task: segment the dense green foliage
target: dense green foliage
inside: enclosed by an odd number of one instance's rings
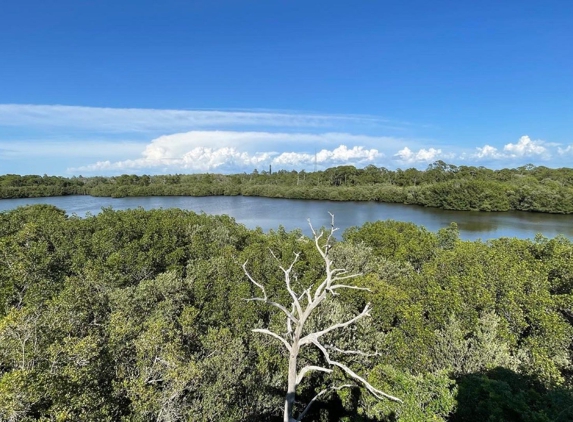
[[[84,181],[77,178],[68,178],[43,175],[45,176],[31,175],[21,176],[19,175],[9,174],[0,176],[0,198],[11,198],[42,197],[85,194],[88,192],[84,189]]]
[[[550,169],[546,167],[529,165],[513,169],[492,170],[482,167],[456,166],[437,161],[423,171],[413,168],[393,171],[371,165],[361,169],[350,166],[340,166],[317,172],[294,171],[262,172],[254,171],[250,174],[219,175],[213,174],[139,176],[135,175],[125,175],[114,177],[75,177],[71,178],[9,175],[0,176],[0,198],[9,198],[79,194],[115,197],[177,195],[193,196],[238,195],[298,199],[373,201],[412,204],[453,210],[505,211],[512,210],[573,214],[573,168]]]
[[[325,271],[312,243],[299,232],[249,230],[225,216],[208,216],[175,209],[114,211],[110,209],[84,219],[69,217],[53,206],[41,205],[0,213],[0,421],[240,421],[281,421],[287,360],[280,343],[250,331],[255,327],[275,327],[282,322],[270,308],[242,300],[254,295],[240,265],[248,259],[251,274],[266,285],[268,294],[279,302],[290,303],[281,273],[268,248],[288,262],[296,250],[302,254],[295,267],[299,288],[317,282]],[[353,290],[334,299],[321,315],[327,320],[358,314],[368,299],[373,305],[372,317],[337,335],[342,345],[378,353],[370,357],[356,356],[348,363],[364,374],[373,385],[402,398],[405,404],[379,401],[360,389],[341,390],[328,396],[314,407],[307,420],[336,421],[440,421],[565,421],[573,419],[573,244],[564,238],[527,240],[499,239],[485,243],[460,241],[454,224],[435,234],[413,224],[387,221],[348,230],[331,252],[337,266],[365,274],[356,280],[357,285],[370,287],[371,292]],[[313,373],[299,391],[303,404],[326,384],[322,373]]]

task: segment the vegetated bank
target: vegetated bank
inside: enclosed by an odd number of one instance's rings
[[[266,171],[228,175],[210,174],[142,175],[124,175],[112,177],[82,177],[26,176],[10,175],[0,176],[0,198],[14,198],[68,195],[84,195],[118,197],[135,196],[204,196],[239,195],[277,198],[349,201],[375,201],[393,203],[413,204],[450,210],[503,211],[513,210],[567,214],[573,213],[573,168],[550,169],[546,167],[529,165],[512,169],[493,170],[482,167],[456,166],[437,161],[423,171],[412,168],[393,171],[371,165],[361,169],[350,166],[341,166],[314,172],[280,170],[276,172]]]
[[[281,421],[289,356],[280,342],[250,330],[268,327],[279,333],[285,333],[284,319],[267,306],[243,300],[257,293],[240,266],[247,261],[252,278],[263,283],[270,298],[279,303],[290,304],[283,273],[269,249],[284,266],[292,262],[294,251],[301,254],[293,269],[292,287],[299,292],[322,280],[326,270],[313,242],[299,232],[249,230],[225,216],[207,216],[177,209],[115,211],[108,209],[87,218],[67,217],[63,211],[48,205],[36,205],[0,213],[0,420],[119,421]],[[376,399],[361,388],[334,390],[320,398],[305,421],[570,421],[573,417],[573,243],[565,238],[525,240],[504,238],[485,242],[460,241],[455,224],[433,233],[411,223],[380,221],[347,230],[330,254],[336,266],[363,275],[347,282],[371,291],[347,290],[320,310],[318,323],[343,320],[359,314],[367,302],[371,302],[371,318],[364,318],[354,327],[329,333],[339,348],[365,351],[363,355],[340,355],[347,365],[376,387],[403,399],[403,404]],[[333,381],[349,384],[342,371],[329,374],[312,370],[296,391],[303,404]],[[312,349],[304,349],[310,362],[318,362]]]

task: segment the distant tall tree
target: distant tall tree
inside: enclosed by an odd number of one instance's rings
[[[284,275],[285,286],[291,298],[290,306],[286,306],[270,299],[267,295],[264,285],[256,281],[247,270],[247,261],[243,265],[244,274],[260,291],[263,296],[247,299],[251,301],[260,301],[277,309],[283,313],[286,319],[286,334],[282,335],[267,329],[253,329],[254,332],[263,333],[280,341],[289,353],[287,397],[285,397],[284,422],[299,422],[308,412],[314,402],[329,391],[361,385],[378,399],[386,398],[400,403],[401,400],[377,389],[346,365],[332,358],[330,351],[341,354],[366,355],[362,350],[342,350],[330,344],[324,345],[321,341],[322,337],[337,330],[345,328],[370,315],[370,304],[366,304],[362,312],[352,318],[312,332],[307,332],[309,318],[313,312],[324,312],[318,309],[321,303],[337,294],[338,289],[370,290],[343,283],[361,274],[347,274],[347,270],[333,267],[330,255],[334,232],[339,229],[334,227],[334,215],[330,214],[332,219],[330,231],[326,232],[322,230],[317,232],[309,221],[316,247],[325,264],[325,276],[318,286],[312,285],[301,293],[295,292],[291,283],[293,276],[293,268],[300,256],[297,252],[288,269],[283,266],[271,249],[271,253],[277,261]],[[309,372],[316,371],[331,374],[334,367],[339,368],[351,380],[351,384],[334,385],[318,392],[300,413],[296,417],[294,406],[297,387]],[[299,369],[299,355],[302,349],[312,345],[319,349],[326,362],[325,366],[307,365]]]

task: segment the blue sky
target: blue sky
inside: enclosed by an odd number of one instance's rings
[[[573,154],[573,0],[425,1],[203,0],[123,1],[20,0],[3,3],[0,21],[0,173],[86,175],[133,173],[238,172],[275,168],[314,170],[344,164],[423,168],[437,159],[459,165],[482,165],[495,168],[531,163],[553,167],[572,166]]]

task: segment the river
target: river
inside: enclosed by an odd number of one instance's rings
[[[425,226],[429,231],[436,231],[454,222],[458,223],[461,238],[466,240],[487,239],[502,237],[533,238],[538,232],[549,238],[561,234],[573,240],[573,216],[535,213],[515,212],[493,213],[461,211],[449,211],[410,205],[369,202],[344,202],[280,199],[236,196],[216,197],[192,197],[174,196],[117,198],[82,196],[65,196],[61,197],[14,199],[0,199],[0,211],[10,210],[23,205],[45,203],[52,204],[64,210],[70,215],[74,214],[83,217],[99,213],[104,206],[119,210],[141,207],[145,209],[170,208],[178,208],[211,214],[226,214],[250,228],[260,227],[264,230],[275,229],[281,224],[288,230],[302,228],[305,234],[309,234],[307,219],[311,219],[314,226],[330,225],[329,211],[335,215],[336,226],[343,230],[352,226],[360,226],[366,222],[389,219],[414,223]]]

